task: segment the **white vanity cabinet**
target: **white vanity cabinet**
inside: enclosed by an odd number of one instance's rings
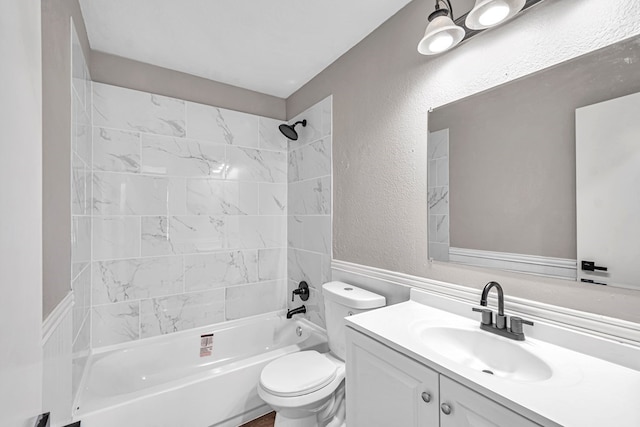
[[[472,390],[442,375],[420,363],[353,329],[347,327],[347,363],[346,367],[347,407],[348,427],[532,427],[539,425]]]
[[[440,427],[539,427],[539,425],[472,390],[440,374],[440,394],[441,408]]]
[[[439,391],[438,373],[389,348],[382,344],[347,327],[347,360],[346,364],[347,386],[347,420],[349,427],[405,427],[415,426],[434,427],[439,425]]]

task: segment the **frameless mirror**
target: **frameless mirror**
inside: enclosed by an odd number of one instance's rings
[[[436,109],[430,113],[428,151],[429,257],[436,260],[577,280],[587,283],[640,288],[640,249],[640,153],[640,98],[640,73],[640,37],[635,37]]]

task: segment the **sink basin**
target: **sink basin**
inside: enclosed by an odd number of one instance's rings
[[[522,343],[509,340],[479,329],[475,330],[452,327],[424,327],[416,331],[422,341],[426,344],[435,352],[446,358],[475,370],[484,372],[490,375],[518,382],[534,382],[543,381],[551,378],[553,372],[551,368],[545,361],[526,349]]]

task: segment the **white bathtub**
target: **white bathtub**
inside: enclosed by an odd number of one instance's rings
[[[95,353],[90,357],[75,405],[74,420],[81,420],[83,427],[178,427],[236,426],[271,411],[257,395],[256,388],[261,370],[270,361],[282,355],[307,349],[314,349],[322,352],[328,350],[325,331],[305,320],[288,320],[282,313],[273,313],[172,334],[123,345],[113,346]],[[200,357],[200,336],[213,333],[213,350],[211,356]]]

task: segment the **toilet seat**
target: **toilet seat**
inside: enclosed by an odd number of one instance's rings
[[[309,394],[321,389],[328,385],[337,377],[338,366],[324,355],[312,350],[289,354],[279,358],[268,364],[262,371],[260,378],[260,384],[263,389],[274,396],[283,397],[294,397]]]

